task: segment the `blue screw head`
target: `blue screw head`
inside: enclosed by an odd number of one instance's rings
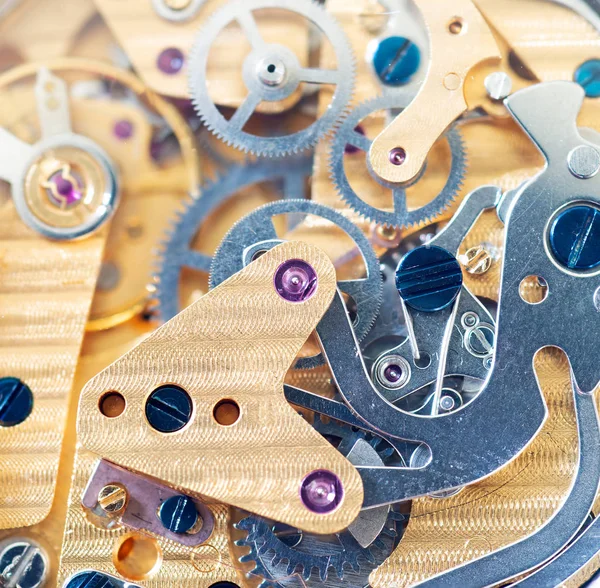
[[[146,417],[150,425],[155,429],[164,433],[170,433],[175,432],[183,428],[189,421],[191,417],[193,407],[191,398],[186,391],[179,387],[174,385],[165,385],[158,388],[151,393],[146,402],[145,411]]]
[[[209,588],[240,588],[239,585],[229,581],[219,581],[209,586]]]
[[[17,425],[24,421],[30,415],[33,408],[33,395],[31,389],[23,382],[19,379],[14,377],[4,377],[0,379],[0,426],[8,427]]]
[[[463,277],[460,265],[455,256],[443,248],[425,245],[414,249],[406,254],[401,260],[396,271],[396,286],[399,293],[406,305],[418,311],[433,312],[441,310],[447,307],[456,299],[462,287]]]
[[[589,270],[600,266],[600,210],[594,206],[582,204],[567,208],[556,217],[551,226],[549,236],[550,248],[557,262],[564,267],[573,270]]]
[[[382,83],[389,86],[400,86],[409,82],[412,76],[416,73],[419,68],[421,59],[421,54],[419,48],[410,40],[404,37],[396,36],[392,36],[384,39],[379,42],[373,56],[373,65],[376,73]]]
[[[7,586],[13,586],[21,588],[41,588],[46,581],[49,568],[49,564],[47,556],[41,547],[36,543],[28,539],[10,540],[4,541],[0,549],[0,586],[4,586],[4,580]]]
[[[64,588],[115,588],[115,584],[109,577],[102,573],[93,571],[83,572],[75,576],[68,581]]]
[[[575,72],[574,77],[574,81],[581,85],[584,88],[586,96],[592,98],[596,98],[600,97],[600,59],[590,59],[579,66]]]
[[[161,522],[165,528],[174,533],[181,534],[187,533],[195,526],[198,521],[198,512],[193,500],[189,497],[184,495],[177,495],[169,498],[162,503],[159,509],[158,515]]]

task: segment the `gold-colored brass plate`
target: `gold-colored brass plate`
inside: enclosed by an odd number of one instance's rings
[[[83,447],[117,464],[155,477],[210,499],[227,503],[310,532],[331,533],[347,527],[355,518],[362,504],[362,481],[353,466],[294,411],[285,399],[282,386],[285,375],[302,346],[330,304],[335,290],[335,271],[329,257],[314,247],[300,242],[288,242],[277,247],[207,294],[153,333],[143,342],[91,380],[83,390],[78,419],[78,434]],[[154,389],[166,383],[178,384],[189,393],[195,405],[191,421],[179,432],[165,435],[151,428],[145,417],[145,400]],[[313,514],[302,503],[299,491],[304,476],[317,469],[331,470],[341,479],[345,496],[337,510],[327,514]],[[318,286],[314,295],[301,304],[287,302],[274,290],[273,277],[278,267],[287,259],[302,259],[314,267],[318,277]],[[101,414],[97,402],[107,391],[117,391],[125,397],[127,407],[121,416],[109,419]],[[232,426],[221,426],[213,418],[213,409],[221,399],[232,399],[240,406],[241,418]]]
[[[464,83],[469,72],[478,64],[491,60],[499,60],[501,56],[490,28],[471,0],[422,0],[417,2],[427,24],[430,35],[431,63],[425,80],[413,102],[373,141],[370,152],[370,161],[373,169],[380,177],[389,182],[402,183],[412,180],[420,171],[433,144],[449,125],[469,108],[464,95]],[[394,148],[402,148],[407,156],[404,163],[398,166],[391,163],[389,153]]]
[[[7,201],[0,209],[0,357],[0,375],[18,377],[30,386],[34,396],[34,406],[30,417],[21,424],[13,427],[0,427],[0,529],[28,526],[41,521],[49,512],[53,499],[69,396],[96,281],[107,231],[102,231],[80,243],[57,243],[46,240],[24,226],[17,214],[12,201]]]
[[[600,50],[600,36],[594,26],[574,11],[550,0],[473,0],[488,20],[501,34],[519,59],[540,81],[571,80],[577,67],[589,58],[597,58]]]
[[[72,46],[77,35],[81,30],[93,17],[96,12],[93,0],[77,0],[73,2],[65,2],[61,0],[21,0],[4,18],[0,19],[0,71],[27,61],[46,60],[67,55]]]
[[[103,268],[87,325],[87,330],[100,330],[113,327],[144,311],[149,299],[148,285],[151,280],[156,245],[168,228],[168,223],[187,194],[197,196],[200,180],[199,159],[194,137],[176,108],[150,90],[133,74],[106,64],[85,59],[64,58],[37,64],[27,64],[13,69],[0,77],[2,124],[25,142],[35,142],[38,138],[37,110],[32,86],[37,70],[43,65],[69,82],[90,78],[116,80],[133,91],[142,103],[158,113],[173,131],[181,153],[160,164],[151,157],[153,129],[146,112],[138,105],[119,100],[71,98],[69,102],[72,128],[75,132],[91,139],[103,148],[119,169],[120,204],[110,227],[103,262]],[[114,127],[121,122],[130,125],[131,137],[118,138]],[[60,221],[63,214],[59,208],[39,205],[35,208],[52,214],[52,219]],[[29,181],[36,204],[44,204],[48,197]],[[59,149],[52,152],[58,156]]]
[[[578,462],[577,424],[571,387],[569,364],[563,353],[555,349],[546,349],[539,353],[534,362],[548,409],[548,418],[540,432],[521,455],[493,475],[464,489],[450,498],[420,498],[413,501],[409,523],[399,545],[386,562],[370,575],[370,584],[375,588],[405,587],[509,545],[533,533],[546,523],[560,507],[569,493]]]
[[[208,502],[207,505],[213,513],[215,526],[209,540],[194,549],[163,538],[153,538],[162,556],[162,563],[154,569],[149,579],[153,585],[163,588],[206,588],[219,581],[228,581],[243,585],[242,575],[234,565],[230,552],[228,528],[229,509],[225,505]],[[91,569],[117,576],[120,568],[115,567],[115,548],[130,531],[122,526],[110,531],[96,526],[86,518],[81,502],[81,498],[97,461],[97,456],[81,449],[76,457],[75,468],[69,502],[57,586],[61,586],[71,576],[80,571]]]

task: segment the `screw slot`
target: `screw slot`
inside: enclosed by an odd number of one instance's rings
[[[118,515],[124,511],[128,500],[128,494],[126,489],[122,484],[112,483],[103,487],[98,494],[98,504],[102,510],[110,516]]]
[[[159,387],[151,393],[146,402],[145,411],[146,417],[151,427],[160,432],[167,433],[173,433],[178,431],[185,427],[191,418],[193,409],[193,403],[188,393],[182,388],[175,385],[170,384]]]
[[[0,379],[0,427],[10,427],[18,425],[27,419],[32,412],[34,399],[31,389],[23,382],[19,378],[11,377],[4,377]]]

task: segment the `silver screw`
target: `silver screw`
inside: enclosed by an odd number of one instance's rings
[[[493,72],[486,77],[484,81],[484,85],[488,94],[491,99],[498,101],[502,100],[509,96],[512,90],[512,81],[509,75],[503,72]]]
[[[596,175],[600,169],[600,153],[594,147],[587,145],[580,145],[572,150],[568,156],[568,164],[570,172],[576,177],[583,179],[588,179]]]
[[[439,402],[439,405],[441,409],[445,411],[449,411],[453,409],[455,405],[455,403],[454,399],[450,396],[442,396],[442,397]]]
[[[595,291],[594,296],[594,304],[597,311],[600,312],[600,287]]]
[[[0,585],[4,588],[39,588],[44,584],[48,574],[49,566],[48,556],[39,544],[27,538],[12,538],[0,543]]]

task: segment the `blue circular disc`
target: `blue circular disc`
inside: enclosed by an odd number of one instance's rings
[[[425,245],[414,249],[406,254],[400,262],[396,271],[396,286],[399,293],[406,305],[418,311],[431,312],[442,310],[451,304],[457,297],[462,287],[463,277],[460,265],[455,256],[443,248]]]
[[[155,429],[164,433],[170,433],[175,432],[181,429],[188,423],[191,418],[193,407],[192,400],[186,391],[179,387],[174,385],[164,385],[153,391],[146,401],[145,411],[146,417],[150,425]]]
[[[584,88],[586,96],[590,98],[595,98],[600,97],[600,59],[590,59],[579,66],[575,72],[574,77],[574,81],[581,85]]]
[[[0,380],[0,426],[9,427],[17,425],[24,421],[31,413],[34,401],[31,389],[23,382],[19,378],[11,377],[2,377]]]
[[[558,215],[553,222],[550,229],[549,240],[550,248],[557,262],[565,268],[583,271],[597,268],[600,264],[600,210],[594,206],[582,204],[567,208]]]
[[[418,47],[411,41],[405,37],[395,36],[391,36],[380,41],[373,56],[373,66],[378,77],[383,84],[390,86],[400,86],[409,82],[411,78],[419,69],[421,57],[421,53]]]
[[[189,497],[184,495],[177,495],[169,498],[162,503],[159,509],[158,515],[161,522],[165,528],[174,533],[183,534],[191,530],[196,524],[198,520],[198,512],[193,500]]]

